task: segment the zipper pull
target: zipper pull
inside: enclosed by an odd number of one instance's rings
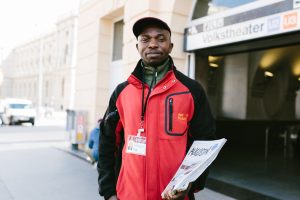
[[[158,73],[157,74],[157,69],[155,69],[155,73],[152,81],[153,83],[153,85],[151,84],[152,87],[150,88],[152,92],[154,88],[155,87]]]
[[[169,131],[172,131],[173,127],[173,98],[170,98],[169,101]]]
[[[153,89],[156,84],[157,82],[157,76],[158,74],[155,68],[155,83],[153,87]]]

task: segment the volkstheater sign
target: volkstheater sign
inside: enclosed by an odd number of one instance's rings
[[[192,21],[190,26],[185,29],[185,50],[189,51],[222,45],[254,39],[266,37],[300,30],[300,11],[299,6],[295,0],[275,0],[271,1],[256,1],[250,4],[227,10],[221,13],[205,17]]]

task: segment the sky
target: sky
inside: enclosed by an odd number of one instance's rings
[[[5,59],[10,50],[19,45],[23,44],[32,40],[38,38],[38,36],[45,33],[50,32],[55,29],[55,22],[62,16],[72,12],[76,12],[78,9],[80,0],[0,0],[0,62]]]

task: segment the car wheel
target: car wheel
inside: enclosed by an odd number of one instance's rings
[[[9,122],[8,124],[11,125],[15,125],[15,122],[13,121],[13,117],[10,117]]]
[[[35,120],[31,120],[32,127],[33,126],[35,125]]]

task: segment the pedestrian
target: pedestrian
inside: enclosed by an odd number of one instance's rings
[[[88,146],[91,150],[90,155],[92,158],[92,163],[98,162],[98,150],[99,142],[100,128],[100,124],[102,120],[103,119],[99,119],[95,128],[91,131],[88,142]]]
[[[194,140],[210,140],[215,139],[215,122],[205,92],[199,83],[186,76],[177,70],[170,55],[173,47],[171,40],[171,31],[168,25],[159,18],[147,17],[137,20],[133,26],[133,33],[137,40],[136,47],[141,57],[132,73],[126,81],[118,85],[111,96],[108,107],[101,125],[98,170],[99,193],[106,199],[135,200],[144,200],[148,199],[155,200],[162,199],[161,194],[164,189],[172,178],[183,160],[188,149]],[[163,195],[165,199],[194,199],[193,193],[203,189],[208,172],[206,171],[193,183],[189,184],[188,189],[174,194],[168,193]]]

